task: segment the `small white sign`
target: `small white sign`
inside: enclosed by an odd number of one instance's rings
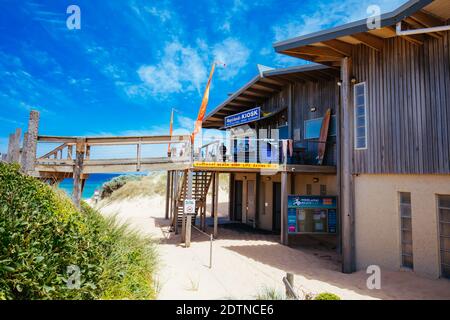
[[[184,213],[187,214],[195,214],[195,200],[191,199],[185,199],[184,202]]]

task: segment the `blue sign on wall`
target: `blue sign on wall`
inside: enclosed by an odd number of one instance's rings
[[[288,208],[312,209],[332,209],[336,208],[336,197],[332,196],[300,196],[288,195]]]
[[[230,127],[255,121],[260,119],[261,113],[260,107],[256,107],[258,108],[251,109],[240,113],[225,117],[225,127]]]

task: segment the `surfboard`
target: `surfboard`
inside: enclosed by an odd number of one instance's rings
[[[323,163],[324,158],[326,150],[327,141],[331,116],[331,109],[329,108],[326,112],[322,122],[320,133],[318,148],[318,152],[317,161],[318,165],[322,165]]]

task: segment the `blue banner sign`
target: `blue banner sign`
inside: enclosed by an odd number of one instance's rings
[[[260,119],[261,115],[261,112],[260,107],[256,107],[258,108],[251,109],[240,113],[225,117],[225,127],[230,127],[255,121]]]
[[[336,208],[336,197],[330,196],[304,196],[288,195],[288,208],[311,209],[332,209]]]
[[[288,203],[287,224],[288,234],[317,233],[321,233],[336,234],[338,226],[337,207],[337,198],[334,196],[316,196],[288,195]]]

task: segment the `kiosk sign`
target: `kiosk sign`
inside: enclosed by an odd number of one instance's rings
[[[224,126],[226,127],[230,127],[247,123],[255,121],[260,119],[261,113],[260,107],[258,107],[240,113],[225,117],[225,121]]]
[[[193,199],[185,199],[184,202],[184,213],[190,215],[196,214],[195,213],[195,200]]]

